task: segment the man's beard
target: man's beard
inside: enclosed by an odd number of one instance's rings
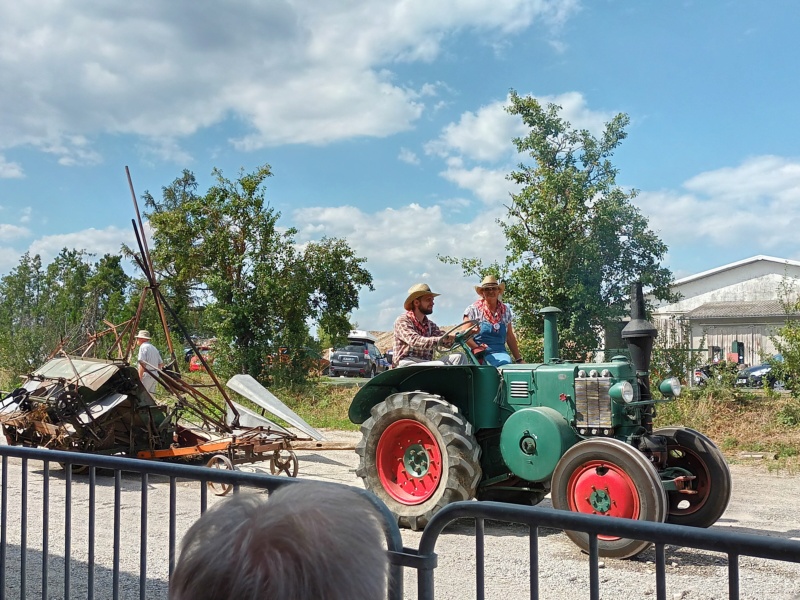
[[[425,307],[419,306],[419,310],[422,314],[427,316],[428,315],[432,314],[434,308],[430,307]]]

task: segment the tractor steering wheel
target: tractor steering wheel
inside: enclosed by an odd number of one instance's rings
[[[466,346],[467,342],[480,332],[480,320],[476,319],[471,320],[464,321],[448,330],[437,343],[434,349],[439,352],[444,352],[452,349],[459,345]],[[455,341],[453,345],[448,348],[442,344],[442,340],[451,335],[455,336]]]

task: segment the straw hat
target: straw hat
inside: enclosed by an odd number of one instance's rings
[[[504,293],[505,287],[505,283],[499,283],[497,279],[494,275],[488,275],[482,280],[481,285],[475,286],[475,290],[478,295],[482,296],[483,289],[488,288],[499,288],[499,294]]]
[[[441,294],[432,292],[428,285],[419,283],[412,286],[408,291],[408,296],[404,303],[404,308],[407,310],[411,310],[413,301],[414,300],[423,296],[437,296]]]
[[[142,329],[137,333],[136,337],[137,339],[141,339],[150,340],[151,339],[150,334],[151,333],[147,330]]]

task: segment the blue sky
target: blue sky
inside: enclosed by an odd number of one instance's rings
[[[148,190],[155,195],[188,167],[205,191],[217,166],[230,178],[268,162],[273,170],[266,197],[282,214],[281,225],[298,227],[300,243],[326,235],[346,238],[374,274],[375,292],[364,292],[354,319],[362,329],[389,329],[411,284],[422,280],[441,293],[433,316],[440,324],[457,322],[475,292],[457,267],[441,264],[436,255],[503,257],[504,240],[496,224],[513,189],[505,177],[518,162],[510,138],[522,133],[519,122],[502,111],[510,89],[562,105],[565,119],[596,132],[618,111],[630,115],[629,136],[615,156],[619,184],[641,190],[635,202],[670,248],[666,263],[678,278],[759,254],[800,260],[800,176],[798,74],[800,7],[791,0],[650,2],[554,0],[331,0],[321,4],[298,0],[267,2],[147,1],[125,5],[98,0],[46,1],[0,4],[0,275],[14,268],[25,251],[41,254],[46,263],[63,247],[118,253],[121,242],[132,243],[132,205],[123,168],[129,165],[137,194]]]

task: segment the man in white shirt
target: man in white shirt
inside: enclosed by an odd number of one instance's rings
[[[147,370],[163,369],[164,365],[163,360],[160,353],[154,345],[150,343],[150,334],[148,330],[140,330],[135,338],[139,346],[138,359],[138,371],[142,384],[150,395],[154,396],[157,381]]]

